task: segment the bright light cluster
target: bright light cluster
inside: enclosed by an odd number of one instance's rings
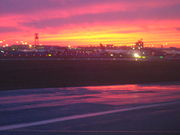
[[[138,53],[134,53],[133,56],[136,58],[140,58],[140,55]]]

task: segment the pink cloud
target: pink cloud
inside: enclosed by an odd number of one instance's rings
[[[23,38],[29,40],[29,41],[33,39],[33,33],[38,32],[41,34],[41,39],[45,40],[52,37],[54,38],[58,37],[62,37],[59,39],[63,42],[63,37],[69,37],[83,36],[83,32],[87,34],[89,33],[94,34],[100,35],[115,34],[115,35],[122,34],[126,35],[129,34],[129,41],[131,37],[134,40],[133,34],[136,34],[138,38],[143,35],[150,40],[149,38],[154,39],[157,35],[163,39],[165,39],[169,36],[170,37],[175,37],[171,39],[177,40],[177,34],[179,37],[180,17],[180,0],[149,0],[151,1],[143,0],[77,0],[74,3],[74,0],[37,0],[33,0],[26,2],[22,0],[0,0],[0,13],[1,11],[0,20],[0,26],[1,32],[0,34],[2,38],[19,39]],[[110,36],[111,39],[117,39],[113,42],[118,42],[117,37]],[[102,39],[109,38],[108,36],[102,37]],[[22,1],[22,6],[17,4]],[[155,37],[154,35],[150,33],[155,33]],[[6,6],[10,4],[7,8]],[[15,5],[11,4],[14,3]]]

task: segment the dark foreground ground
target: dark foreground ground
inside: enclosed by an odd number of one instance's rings
[[[176,81],[180,81],[180,61],[113,61],[91,60],[69,60],[65,61],[47,60],[27,60],[29,61],[21,60],[4,60],[6,61],[0,60],[0,90],[11,89],[34,88],[57,87],[75,86],[96,85],[118,84],[131,83],[138,83]]]

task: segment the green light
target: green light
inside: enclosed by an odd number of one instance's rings
[[[161,59],[165,58],[163,57],[165,56],[160,56]]]

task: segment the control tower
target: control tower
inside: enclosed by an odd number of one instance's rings
[[[144,46],[144,44],[143,39],[140,40],[135,43],[135,49],[138,49],[139,50],[143,48]]]

